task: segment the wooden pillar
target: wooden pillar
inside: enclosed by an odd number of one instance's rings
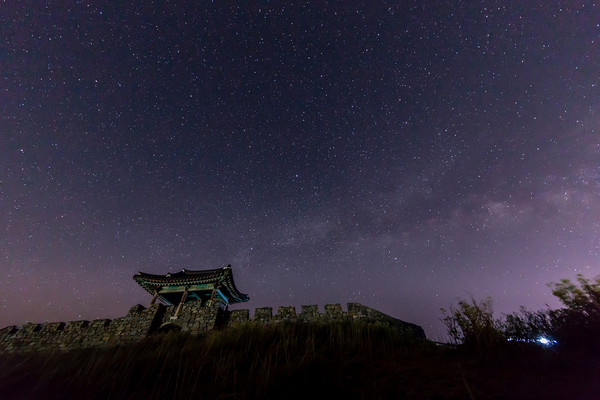
[[[182,297],[174,315],[173,318],[177,318],[181,308],[185,301],[187,296],[188,290],[188,288],[186,287],[183,293]]]
[[[156,301],[158,296],[158,290],[155,290],[154,293],[154,295],[150,304],[151,305],[155,304]]]
[[[213,288],[210,299],[209,298],[208,304],[209,306],[212,305],[216,292],[217,288],[216,284]]]

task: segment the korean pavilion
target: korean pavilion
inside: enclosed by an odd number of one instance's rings
[[[223,307],[236,303],[249,301],[248,295],[239,292],[234,283],[231,264],[223,268],[194,271],[185,269],[179,272],[162,275],[158,275],[140,272],[133,277],[136,282],[153,296],[151,304],[155,303],[157,299],[167,305],[176,305],[180,308],[181,304],[198,301],[203,305],[216,301]]]

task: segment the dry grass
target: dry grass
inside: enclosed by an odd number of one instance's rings
[[[599,358],[577,356],[522,343],[509,343],[490,350],[484,354],[436,346],[428,341],[414,341],[406,333],[381,324],[374,325],[341,323],[337,324],[283,325],[267,328],[251,325],[195,337],[174,333],[156,336],[136,345],[106,349],[84,350],[61,353],[0,356],[0,397],[4,399],[58,399],[68,398],[91,399],[252,399],[257,398],[298,399],[343,398],[350,399],[403,399],[600,398],[600,385],[596,378],[600,373]]]

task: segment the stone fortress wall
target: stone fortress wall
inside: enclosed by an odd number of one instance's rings
[[[0,353],[64,350],[122,345],[138,342],[152,334],[170,329],[175,329],[194,335],[202,334],[215,329],[232,328],[251,323],[269,326],[285,322],[292,323],[359,321],[370,323],[382,322],[408,331],[418,338],[425,338],[425,333],[420,326],[405,322],[358,303],[348,303],[347,311],[343,311],[340,304],[329,304],[324,306],[324,313],[320,313],[317,305],[301,306],[301,312],[297,314],[294,306],[279,307],[275,315],[271,307],[256,309],[252,319],[247,309],[229,311],[221,309],[219,305],[201,306],[199,302],[191,302],[182,305],[178,315],[174,317],[176,307],[154,304],[146,308],[141,305],[137,305],[131,308],[126,316],[111,320],[105,319],[90,321],[55,322],[42,324],[28,323],[20,327],[10,326],[0,329]]]

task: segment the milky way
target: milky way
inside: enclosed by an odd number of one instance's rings
[[[461,296],[492,297],[498,313],[556,305],[546,284],[581,273],[590,278],[600,274],[600,6],[591,1],[483,2],[352,2],[288,6],[276,1],[244,8],[225,2],[139,2],[135,5],[91,2],[11,2],[0,7],[0,325],[118,317],[136,303],[147,304],[151,298],[131,279],[136,272],[164,273],[184,269],[207,269],[232,264],[237,287],[252,298],[245,307],[359,302],[424,327],[430,337],[442,337],[438,312]]]

